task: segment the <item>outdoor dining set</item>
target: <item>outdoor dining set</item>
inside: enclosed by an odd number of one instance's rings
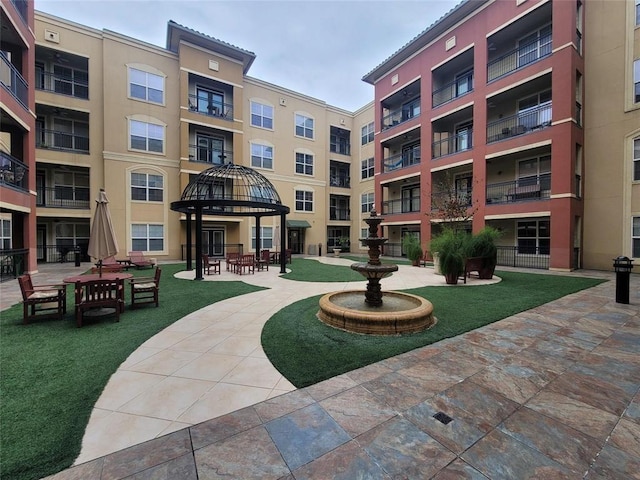
[[[252,274],[256,271],[268,270],[270,264],[276,264],[280,262],[280,255],[285,254],[287,263],[291,263],[291,250],[288,249],[283,252],[272,252],[269,250],[261,250],[260,255],[249,254],[245,254],[238,252],[228,252],[224,258],[227,272],[231,272],[239,275],[248,274]],[[208,275],[221,273],[221,259],[212,257],[204,253],[202,256],[204,272]]]

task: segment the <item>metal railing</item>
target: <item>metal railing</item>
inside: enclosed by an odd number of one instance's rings
[[[189,94],[189,109],[194,112],[208,116],[233,121],[233,105],[231,104],[214,102],[215,103],[206,103],[209,101],[195,94]]]
[[[550,102],[534,108],[528,109],[511,116],[492,122],[487,125],[487,143],[491,143],[545,128],[551,126],[552,114],[552,104]]]
[[[497,183],[487,185],[486,190],[486,204],[512,203],[526,201],[545,200],[550,198],[551,180],[551,173],[528,177],[524,177],[517,180]]]
[[[447,102],[467,94],[473,91],[473,72],[471,72],[467,75],[457,79],[439,88],[432,93],[432,104],[434,108]],[[465,80],[469,88],[465,89],[461,89],[460,87]]]
[[[330,179],[330,186],[346,188],[350,188],[350,177],[345,175],[340,175],[336,176],[331,176]]]
[[[24,191],[28,191],[28,174],[29,170],[26,164],[22,163],[21,161],[5,152],[0,151],[0,184],[13,187]]]
[[[472,149],[472,136],[473,132],[471,128],[463,132],[452,135],[444,139],[432,143],[432,158],[436,158]]]
[[[497,265],[502,266],[537,269],[549,269],[549,258],[548,249],[542,249],[539,247],[533,247],[521,248],[517,246],[497,246]]]
[[[385,256],[393,257],[397,257],[399,258],[403,256],[402,251],[402,247],[401,243],[387,242],[381,246],[381,254]]]
[[[4,53],[0,51],[0,82],[16,99],[26,109],[28,109],[28,85],[26,81],[17,69],[11,63],[7,58]]]
[[[414,199],[401,199],[382,201],[382,215],[392,214],[396,214],[411,213],[420,212],[420,201],[419,197]]]
[[[36,206],[40,207],[74,209],[90,209],[89,187],[59,186],[53,187],[41,187],[37,188],[37,193]]]
[[[388,172],[418,164],[420,163],[420,154],[416,155],[415,153],[408,153],[400,153],[383,159],[383,171]]]
[[[233,151],[215,149],[194,145],[189,145],[189,161],[201,163],[206,163],[216,165],[220,165],[233,163]]]
[[[552,54],[551,43],[540,45],[538,40],[525,45],[522,45],[487,63],[487,81],[489,82],[519,69],[523,68],[532,63],[548,56]]]
[[[407,121],[420,115],[419,112],[414,114],[414,112],[410,110],[408,111],[401,108],[394,110],[390,111],[387,115],[382,118],[382,130],[390,128]],[[417,101],[419,105],[419,98]]]
[[[89,138],[85,136],[77,135],[71,133],[55,130],[37,129],[36,134],[36,148],[71,151],[84,154],[89,154]]]
[[[339,221],[349,221],[350,219],[350,209],[346,208],[330,208],[330,220]]]
[[[71,96],[76,98],[89,99],[88,91],[89,87],[88,80],[88,72],[77,70],[73,70],[74,78],[67,76],[43,71],[41,70],[36,72],[35,88],[39,90],[51,92],[58,94]],[[85,78],[75,78],[76,76]]]
[[[36,245],[37,257],[38,263],[57,263],[76,262],[76,254],[79,254],[78,261],[87,262],[92,261],[87,252],[88,243],[80,245],[67,246],[57,245]]]
[[[8,250],[0,250],[0,282],[16,278],[24,273],[28,255],[28,249],[10,249]]]

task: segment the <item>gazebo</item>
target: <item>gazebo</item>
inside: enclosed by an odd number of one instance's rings
[[[260,250],[260,219],[265,216],[281,216],[281,226],[286,225],[286,216],[291,210],[283,204],[273,184],[260,173],[248,167],[230,163],[212,167],[201,172],[184,190],[180,200],[171,203],[171,210],[184,213],[186,217],[187,268],[191,268],[191,248],[192,242],[191,228],[192,216],[195,215],[195,250],[196,280],[203,280],[202,241],[203,215],[228,216],[251,216],[256,218],[256,251]],[[286,272],[286,255],[280,255],[281,274]],[[280,228],[280,244],[282,249],[285,244],[285,228]]]

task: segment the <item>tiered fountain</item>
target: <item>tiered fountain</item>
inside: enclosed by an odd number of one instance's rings
[[[372,210],[369,218],[364,221],[369,225],[368,237],[359,240],[369,248],[368,253],[369,259],[367,263],[354,263],[351,268],[366,277],[368,281],[366,291],[357,290],[333,292],[325,295],[320,299],[318,316],[321,321],[336,328],[358,333],[388,335],[421,331],[433,325],[436,321],[433,315],[433,305],[427,300],[419,296],[398,292],[382,292],[380,280],[391,275],[399,269],[396,264],[383,264],[380,260],[380,247],[388,240],[377,236],[378,228],[383,219]]]

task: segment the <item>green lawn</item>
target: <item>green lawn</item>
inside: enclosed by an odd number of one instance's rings
[[[69,467],[80,451],[82,437],[92,409],[108,380],[122,362],[146,340],[185,315],[212,303],[261,289],[241,282],[192,282],[173,278],[173,274],[185,267],[181,264],[163,266],[159,309],[152,306],[133,311],[127,309],[118,324],[109,317],[79,329],[75,326],[72,303],[66,318],[62,320],[43,320],[22,326],[22,309],[20,304],[2,312],[0,320],[0,477],[20,480],[38,479]],[[500,272],[505,281],[494,285],[470,288],[432,287],[416,289],[410,292],[425,296],[434,303],[438,325],[428,332],[400,337],[370,337],[345,333],[326,326],[317,320],[318,297],[301,301],[284,309],[267,322],[263,335],[263,345],[271,361],[295,386],[307,385],[366,364],[463,332],[587,287],[597,284],[601,280]],[[296,258],[288,267],[293,271],[286,278],[303,281],[343,281],[363,280],[362,276],[348,267],[323,265],[316,261]],[[150,274],[148,270],[133,272],[137,276]]]

